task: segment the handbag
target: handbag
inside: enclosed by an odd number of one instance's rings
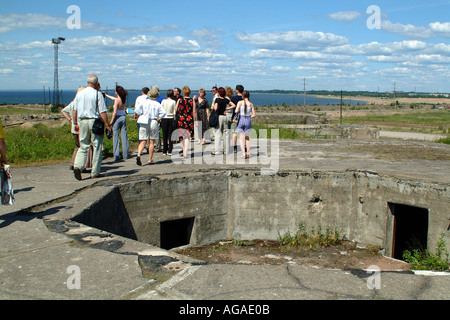
[[[8,165],[4,164],[2,168],[0,168],[1,180],[1,204],[4,205],[13,205],[15,201],[14,190],[12,184],[12,176],[11,169],[10,165]]]
[[[174,122],[172,122],[173,130],[174,130],[178,128],[179,115],[177,111],[174,115],[174,117],[172,121]]]
[[[102,119],[100,118],[96,118],[98,119],[95,119],[92,129],[92,132],[97,135],[104,135],[105,128],[104,127],[104,123]],[[96,108],[97,112],[99,112],[98,103],[98,92],[97,90],[96,104]]]
[[[240,120],[240,111],[239,113],[235,113],[235,115],[232,122],[238,124]]]
[[[214,128],[218,126],[219,124],[219,116],[217,112],[218,111],[212,110],[210,115],[209,122],[209,126]]]
[[[95,119],[92,129],[92,132],[97,135],[104,135],[104,123],[102,119],[100,118],[96,118],[98,119]]]

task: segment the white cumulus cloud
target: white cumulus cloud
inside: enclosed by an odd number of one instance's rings
[[[404,36],[409,38],[418,39],[428,39],[434,37],[435,33],[429,28],[424,26],[417,26],[410,24],[393,23],[387,20],[386,21],[382,21],[381,26],[382,29],[387,32]]]
[[[429,24],[430,29],[435,32],[437,36],[450,37],[450,22],[440,23],[442,22],[435,22]]]
[[[361,17],[361,13],[356,11],[339,11],[341,12],[336,12],[328,15],[331,19],[339,21],[348,22],[352,21]]]
[[[343,45],[349,43],[349,39],[348,38],[330,33],[307,31],[289,31],[285,32],[268,32],[248,34],[238,34],[237,37],[241,42],[261,49],[296,50],[312,50],[325,47]]]

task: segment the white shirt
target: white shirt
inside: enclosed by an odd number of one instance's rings
[[[100,118],[100,113],[107,112],[107,109],[103,95],[103,94],[91,87],[87,87],[76,95],[73,106],[73,109],[77,111],[78,119],[91,119]],[[98,102],[98,112],[97,108],[96,99]]]
[[[244,117],[251,117],[251,113],[252,109],[250,106],[247,106],[247,113],[245,112],[246,106],[244,101],[242,100],[237,103],[242,105],[240,105],[240,115]]]
[[[141,124],[147,124],[151,121],[149,120],[154,120],[158,118],[162,118],[166,116],[166,112],[159,102],[152,100],[147,97],[143,102],[136,106],[135,111],[135,113],[140,116],[139,117],[137,122]]]
[[[162,119],[163,118],[167,115],[166,111],[162,106],[160,103],[155,100],[148,99],[150,100],[147,101],[150,101],[150,110],[149,115],[151,120],[155,120],[158,118]]]
[[[136,99],[135,108],[135,113],[140,116],[139,117],[137,121],[137,123],[142,124],[148,124],[149,122],[149,117],[150,105],[148,102],[150,99],[145,95],[141,95]]]
[[[168,99],[164,99],[161,104],[166,111],[166,117],[164,118],[171,118],[171,120],[174,116],[174,109],[176,105],[176,103],[173,99],[169,98]]]
[[[145,100],[149,99],[147,95],[141,94],[143,95],[141,95],[136,98],[135,105],[135,111],[138,106],[143,104]]]
[[[62,111],[63,112],[69,116],[72,119],[73,113],[73,109],[74,101],[72,101],[69,105],[65,107]],[[77,134],[79,133],[75,131],[75,126],[72,121],[72,126],[71,131],[73,134]]]

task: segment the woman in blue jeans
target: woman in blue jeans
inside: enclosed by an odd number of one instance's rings
[[[127,132],[126,115],[125,111],[126,105],[126,99],[128,92],[124,88],[120,86],[116,86],[115,93],[117,97],[106,95],[109,98],[115,101],[114,104],[114,109],[112,117],[111,124],[113,127],[113,150],[115,161],[119,161],[123,159],[129,159],[129,142]],[[119,133],[121,134],[122,146],[122,156],[120,153],[119,137]]]

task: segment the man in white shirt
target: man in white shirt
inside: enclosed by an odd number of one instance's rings
[[[140,105],[142,105],[147,98],[148,100],[148,95],[147,95],[150,90],[148,87],[144,87],[142,90],[142,95],[141,95],[136,98],[135,105],[135,109]],[[138,117],[135,113],[135,119],[137,120]]]
[[[136,99],[135,103],[135,107],[134,112],[135,110],[134,119],[137,120],[138,120],[139,116],[140,115],[136,114],[136,109],[140,106],[142,107],[146,99],[148,99],[148,95],[147,95],[150,90],[148,87],[144,87],[142,90],[142,95],[138,96]],[[140,123],[139,122],[137,123],[138,129],[138,133],[140,128]]]
[[[73,118],[75,131],[79,132],[80,144],[80,148],[75,159],[74,166],[74,175],[77,180],[82,180],[81,172],[80,168],[83,168],[91,141],[94,147],[93,162],[91,176],[93,179],[105,176],[100,174],[101,164],[103,158],[102,153],[104,136],[92,133],[92,128],[94,123],[97,118],[101,118],[104,123],[106,128],[111,132],[112,128],[108,121],[107,108],[102,94],[98,92],[99,87],[98,78],[95,74],[88,77],[88,87],[79,93],[75,98],[73,108]]]
[[[148,164],[153,164],[154,144],[159,135],[159,123],[166,115],[165,109],[156,100],[158,96],[158,91],[153,87],[148,93],[148,97],[141,105],[136,106],[135,113],[139,116],[138,121],[140,125],[139,132],[139,137],[140,143],[138,149],[138,154],[136,160],[137,165],[142,166],[141,158],[141,154],[148,140],[149,142],[149,159]]]

